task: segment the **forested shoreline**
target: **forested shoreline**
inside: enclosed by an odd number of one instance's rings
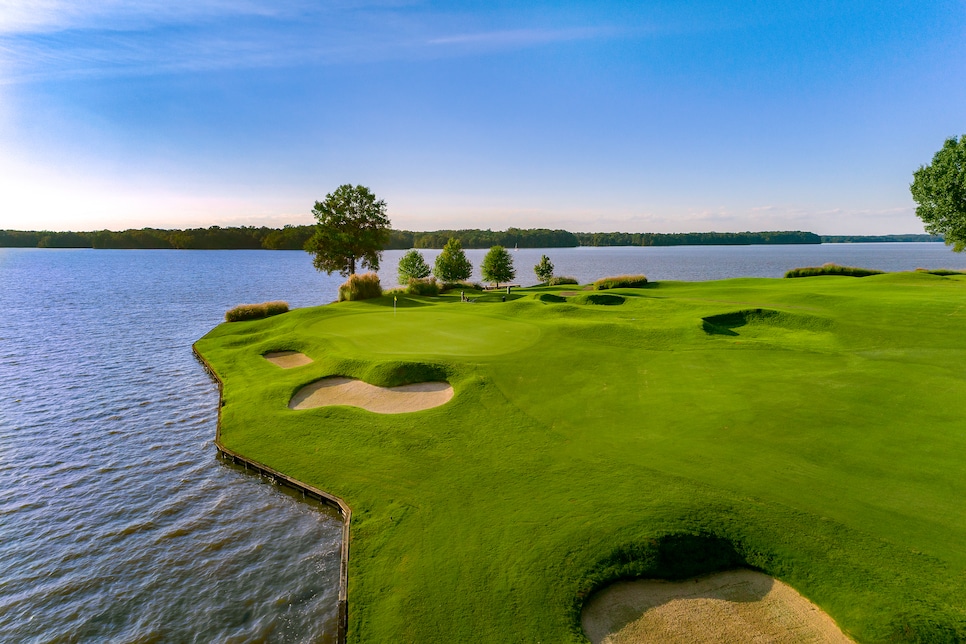
[[[504,231],[470,229],[417,232],[392,229],[386,249],[441,249],[450,237],[459,239],[465,249],[489,248],[498,245],[510,248],[564,248],[582,246],[656,246],[798,244],[883,242],[942,241],[942,237],[923,234],[864,236],[820,236],[809,232],[797,231],[661,233],[633,233],[611,232],[599,233],[571,232],[564,230],[508,228]],[[131,249],[241,249],[302,250],[315,231],[315,225],[277,227],[218,227],[183,229],[163,229],[147,228],[118,231],[30,231],[0,230],[0,247]]]

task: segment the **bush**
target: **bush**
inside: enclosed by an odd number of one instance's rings
[[[339,294],[338,301],[355,301],[376,298],[382,296],[382,290],[378,275],[373,272],[362,274],[354,274],[350,275],[347,281],[339,286]]]
[[[819,267],[805,267],[793,269],[785,273],[785,277],[790,278],[816,276],[825,275],[837,275],[858,277],[862,277],[884,273],[882,271],[871,269],[867,269],[837,265],[833,263],[827,263]]]
[[[966,272],[948,269],[931,269],[917,268],[916,271],[918,272],[922,272],[933,275],[941,276],[962,275],[966,275]]]
[[[272,301],[258,304],[241,304],[227,311],[225,315],[226,322],[231,322],[258,319],[287,312],[289,310],[287,302],[281,301]]]
[[[576,285],[579,283],[577,279],[573,277],[563,276],[554,276],[549,279],[547,283],[549,286],[566,285]]]
[[[460,281],[458,282],[439,282],[441,292],[445,292],[458,289],[461,290],[474,290],[481,291],[485,290],[483,285],[479,283],[474,283],[467,281]]]
[[[639,288],[644,287],[647,283],[647,278],[643,275],[624,275],[620,276],[607,277],[597,280],[594,284],[595,290],[602,290],[618,288]]]
[[[542,255],[539,263],[534,266],[534,272],[541,283],[549,283],[553,276],[554,266],[547,255]]]
[[[416,279],[410,278],[405,289],[405,294],[424,296],[438,296],[440,292],[440,285],[435,278],[431,277],[427,279]]]

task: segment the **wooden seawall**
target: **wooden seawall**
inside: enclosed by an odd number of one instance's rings
[[[351,508],[340,498],[284,474],[272,468],[243,456],[221,444],[221,415],[223,384],[215,371],[193,345],[192,349],[195,356],[219,388],[219,400],[215,444],[218,451],[222,456],[236,464],[241,465],[276,483],[287,486],[301,492],[304,495],[322,502],[333,507],[339,511],[343,520],[338,609],[338,621],[337,644],[345,644],[347,637],[348,615],[347,590],[347,582],[349,547],[349,530],[351,518]]]

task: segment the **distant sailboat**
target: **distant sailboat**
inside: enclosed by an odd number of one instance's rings
[[[519,250],[518,248],[518,244],[515,244],[515,246],[514,251],[518,251]]]

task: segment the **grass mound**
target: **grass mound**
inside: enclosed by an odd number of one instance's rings
[[[255,304],[242,304],[232,308],[226,312],[225,317],[226,322],[235,322],[239,321],[259,319],[288,312],[289,308],[287,302],[281,301],[272,301],[268,302]]]
[[[594,288],[597,290],[602,290],[620,288],[641,288],[647,285],[648,281],[646,276],[642,275],[623,275],[603,278],[594,282]]]
[[[792,269],[785,273],[785,278],[791,278],[806,277],[826,275],[834,275],[858,277],[864,277],[874,275],[883,274],[883,271],[873,269],[869,269],[837,265],[832,263],[828,263],[818,267],[805,267]]]
[[[578,304],[582,304],[602,306],[615,306],[624,304],[625,298],[619,295],[592,293],[591,294],[581,295],[573,298],[572,301]]]
[[[552,303],[562,303],[567,302],[567,298],[562,296],[551,293],[540,293],[534,296],[536,300],[543,302]]]
[[[579,609],[592,591],[617,578],[640,576],[676,578],[742,564],[784,581],[814,602],[859,642],[966,641],[966,517],[961,500],[966,497],[966,418],[955,401],[966,386],[965,278],[896,273],[869,280],[750,279],[662,283],[660,289],[628,292],[620,306],[583,306],[553,302],[544,286],[462,303],[458,292],[427,298],[401,295],[394,313],[392,296],[304,309],[243,324],[221,324],[195,345],[223,382],[221,441],[226,447],[342,498],[353,509],[348,577],[349,642],[584,642]],[[441,407],[385,416],[355,407],[332,406],[293,412],[287,403],[303,385],[338,374],[383,386],[446,380],[454,396]],[[280,347],[296,348],[316,360],[297,369],[280,370],[261,356]],[[580,291],[567,301],[616,294]]]

